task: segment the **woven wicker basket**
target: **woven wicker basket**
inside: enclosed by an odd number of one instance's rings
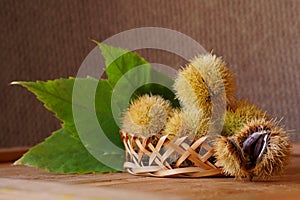
[[[153,136],[149,138],[138,138],[128,133],[120,132],[125,147],[126,155],[126,162],[124,163],[124,167],[130,174],[139,175],[161,177],[168,177],[172,176],[179,177],[197,177],[218,176],[222,175],[221,169],[214,165],[214,149],[204,141],[208,138],[206,137],[202,137],[194,141],[189,141],[187,137],[182,137],[172,141],[168,139],[167,135],[163,136]],[[200,148],[202,153],[202,155],[199,154]]]

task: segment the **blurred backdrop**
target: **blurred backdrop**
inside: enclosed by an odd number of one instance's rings
[[[90,38],[102,41],[115,34],[129,29],[150,26],[169,28],[183,33],[191,37],[201,44],[208,51],[212,51],[218,55],[222,56],[236,75],[237,92],[238,98],[247,98],[277,118],[283,118],[282,123],[286,125],[286,129],[294,130],[291,138],[300,140],[300,118],[299,108],[300,96],[300,0],[203,0],[143,0],[53,0],[49,1],[39,0],[0,0],[0,65],[1,69],[0,86],[1,95],[0,136],[0,147],[31,146],[41,141],[59,127],[60,123],[34,96],[23,88],[16,86],[9,86],[11,81],[19,80],[32,81],[53,79],[63,77],[75,76],[84,58],[96,45],[90,41]],[[187,62],[173,54],[162,51],[146,49],[137,51],[150,62],[162,63],[177,68]]]

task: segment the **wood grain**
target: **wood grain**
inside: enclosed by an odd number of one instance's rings
[[[0,164],[0,199],[19,199],[20,196],[23,199],[41,199],[42,196],[45,199],[120,199],[161,199],[159,198],[169,199],[254,199],[258,200],[263,199],[299,199],[300,191],[300,144],[293,144],[293,156],[285,174],[282,176],[278,176],[266,181],[256,180],[252,182],[241,180],[236,180],[233,178],[159,178],[135,176],[125,173],[88,174],[84,175],[71,175],[55,174],[29,167],[21,166],[12,166],[10,163]]]
[[[164,199],[169,197],[152,194],[148,194],[140,192],[136,192],[132,193],[127,190],[121,190],[83,186],[66,185],[64,184],[52,182],[30,181],[23,180],[7,179],[0,178],[0,198],[8,200],[23,199],[41,199],[45,200],[62,199],[91,199],[95,200],[114,199],[146,199]],[[173,199],[179,199],[176,197],[169,196]]]
[[[6,148],[0,149],[0,163],[7,162],[12,162],[16,160],[21,157],[24,153],[28,151],[29,147],[15,147],[13,148]]]

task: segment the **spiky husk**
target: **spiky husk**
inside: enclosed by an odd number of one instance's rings
[[[198,138],[206,134],[208,130],[209,126],[209,118],[205,118],[205,116],[202,110],[183,110],[175,109],[173,113],[167,122],[165,128],[162,133],[169,136],[168,137],[169,139],[173,139],[175,137],[180,137],[185,136],[196,137]]]
[[[260,178],[267,178],[272,176],[281,174],[288,162],[291,149],[289,143],[288,134],[273,120],[269,120],[263,118],[257,119],[245,124],[243,128],[238,131],[232,136],[235,142],[235,146],[229,136],[225,137],[221,136],[215,143],[215,155],[217,160],[217,164],[222,167],[225,174],[231,175],[240,178],[247,177],[251,179],[256,176]],[[268,144],[267,149],[260,162],[256,163],[255,167],[248,169],[245,166],[248,161],[244,156],[242,152],[242,146],[244,141],[253,133],[262,130],[266,130],[270,132],[270,139]]]
[[[131,102],[131,104],[127,110],[124,114],[122,118],[122,131],[130,133],[139,136],[149,137],[153,135],[159,134],[164,127],[167,120],[170,117],[172,109],[171,104],[168,100],[166,100],[159,96],[155,95],[148,95],[146,94]]]
[[[249,102],[245,100],[240,100],[242,101],[237,101],[231,104],[231,107],[227,109],[222,133],[220,133],[224,136],[230,136],[234,134],[236,130],[238,130],[242,128],[246,122],[257,119],[266,118],[264,119],[269,119],[265,111],[262,110],[255,105],[254,104],[250,104]]]
[[[228,103],[234,100],[235,100],[235,89],[234,78],[229,68],[227,68],[226,64],[222,59],[222,58],[212,54],[208,54],[206,55],[197,57],[191,61],[191,65],[195,66],[200,73],[202,77],[203,77],[208,88],[211,94],[217,96],[223,93],[225,89],[225,91],[227,104]]]
[[[201,109],[206,113],[208,117],[211,115],[212,109],[212,98],[217,102],[224,102],[228,103],[233,101],[235,98],[234,96],[235,88],[233,76],[229,69],[227,68],[225,63],[221,59],[221,58],[211,54],[201,55],[192,60],[190,64],[180,70],[173,86],[176,92],[176,96],[179,100],[183,108],[187,108],[192,107],[196,108]]]
[[[210,101],[210,96],[209,91],[202,78],[200,74],[195,67],[191,65],[187,65],[186,68],[181,69],[178,74],[178,77],[176,78],[173,86],[176,92],[176,96],[179,100],[183,108],[188,108],[191,106],[193,106],[197,108],[202,108],[206,112],[210,112],[211,108]]]

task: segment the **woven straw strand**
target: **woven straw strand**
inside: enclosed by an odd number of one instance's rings
[[[195,177],[218,176],[222,174],[220,169],[208,160],[213,156],[214,152],[213,148],[205,143],[206,137],[202,137],[192,142],[189,141],[187,137],[183,137],[170,141],[167,135],[163,136],[154,136],[154,138],[139,138],[127,133],[120,131],[125,148],[126,154],[126,162],[124,163],[124,167],[130,174],[159,177],[168,177],[172,176],[185,177]],[[201,147],[207,152],[202,156],[197,152]],[[175,155],[177,156],[177,160],[175,160],[175,164],[167,163],[173,160]]]

